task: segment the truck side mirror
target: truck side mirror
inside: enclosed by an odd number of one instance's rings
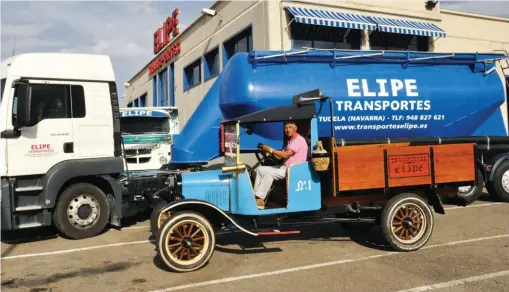
[[[15,82],[14,86],[15,90],[15,98],[17,98],[16,109],[16,116],[14,120],[15,124],[15,129],[19,129],[31,125],[31,87],[28,82],[24,80],[19,80]]]

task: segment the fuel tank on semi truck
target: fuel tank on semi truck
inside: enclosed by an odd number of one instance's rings
[[[293,96],[303,92],[320,89],[322,94],[331,98],[331,102],[322,108],[318,119],[320,136],[329,136],[333,128],[335,138],[364,140],[379,138],[449,137],[460,136],[506,136],[508,131],[505,81],[496,69],[497,61],[508,57],[502,54],[406,52],[366,51],[324,51],[312,50],[301,52],[292,51],[288,52],[259,51],[236,54],[228,63],[184,127],[181,133],[174,141],[172,163],[205,163],[220,156],[220,122],[268,107],[291,104]],[[242,137],[243,149],[250,148],[255,149],[258,142],[280,148],[283,134],[281,125],[265,124],[253,128],[254,134]],[[331,109],[333,120],[328,120]]]

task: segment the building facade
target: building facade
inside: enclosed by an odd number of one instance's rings
[[[129,106],[175,106],[179,108],[180,124],[182,128],[234,53],[258,50],[297,50],[305,48],[325,49],[402,50],[440,52],[492,52],[496,50],[509,51],[509,19],[491,17],[441,9],[439,1],[397,1],[349,2],[327,1],[217,1],[181,33],[178,28],[178,15],[180,11],[176,9],[154,34],[154,58],[126,83],[124,102]]]

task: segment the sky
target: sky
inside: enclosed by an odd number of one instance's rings
[[[14,48],[14,54],[30,52],[70,52],[108,54],[112,61],[120,98],[123,94],[123,83],[127,81],[154,57],[152,45],[154,32],[171,13],[176,8],[180,8],[181,12],[179,16],[180,22],[180,33],[199,16],[202,8],[207,8],[215,1],[74,1],[8,1],[2,0],[0,4],[1,18],[0,17],[1,56],[2,60],[11,56]],[[509,1],[440,1],[442,8],[509,18]],[[125,105],[121,100],[121,106]]]
[[[0,21],[1,49],[1,60],[12,56],[15,38],[15,54],[30,52],[70,52],[108,54],[113,64],[119,96],[123,95],[123,83],[126,82],[154,57],[153,50],[153,34],[162,24],[175,8],[180,8],[179,23],[180,32],[200,16],[202,8],[208,8],[215,1],[156,1],[152,2],[118,1],[19,1],[7,2],[3,0],[0,3],[1,17]],[[121,99],[121,106],[125,105]]]

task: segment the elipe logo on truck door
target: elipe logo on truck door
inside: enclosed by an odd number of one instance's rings
[[[26,156],[44,156],[51,155],[55,153],[55,151],[51,146],[51,144],[32,144]]]
[[[384,100],[385,97],[419,97],[416,79],[375,79],[375,82],[370,82],[366,79],[346,79],[348,97],[381,97],[381,99],[372,100],[354,101],[342,100],[336,101],[338,111],[380,111],[391,110],[396,111],[400,110],[412,111],[416,110],[423,111],[427,111],[431,109],[431,100],[411,100],[407,99],[399,100]]]

